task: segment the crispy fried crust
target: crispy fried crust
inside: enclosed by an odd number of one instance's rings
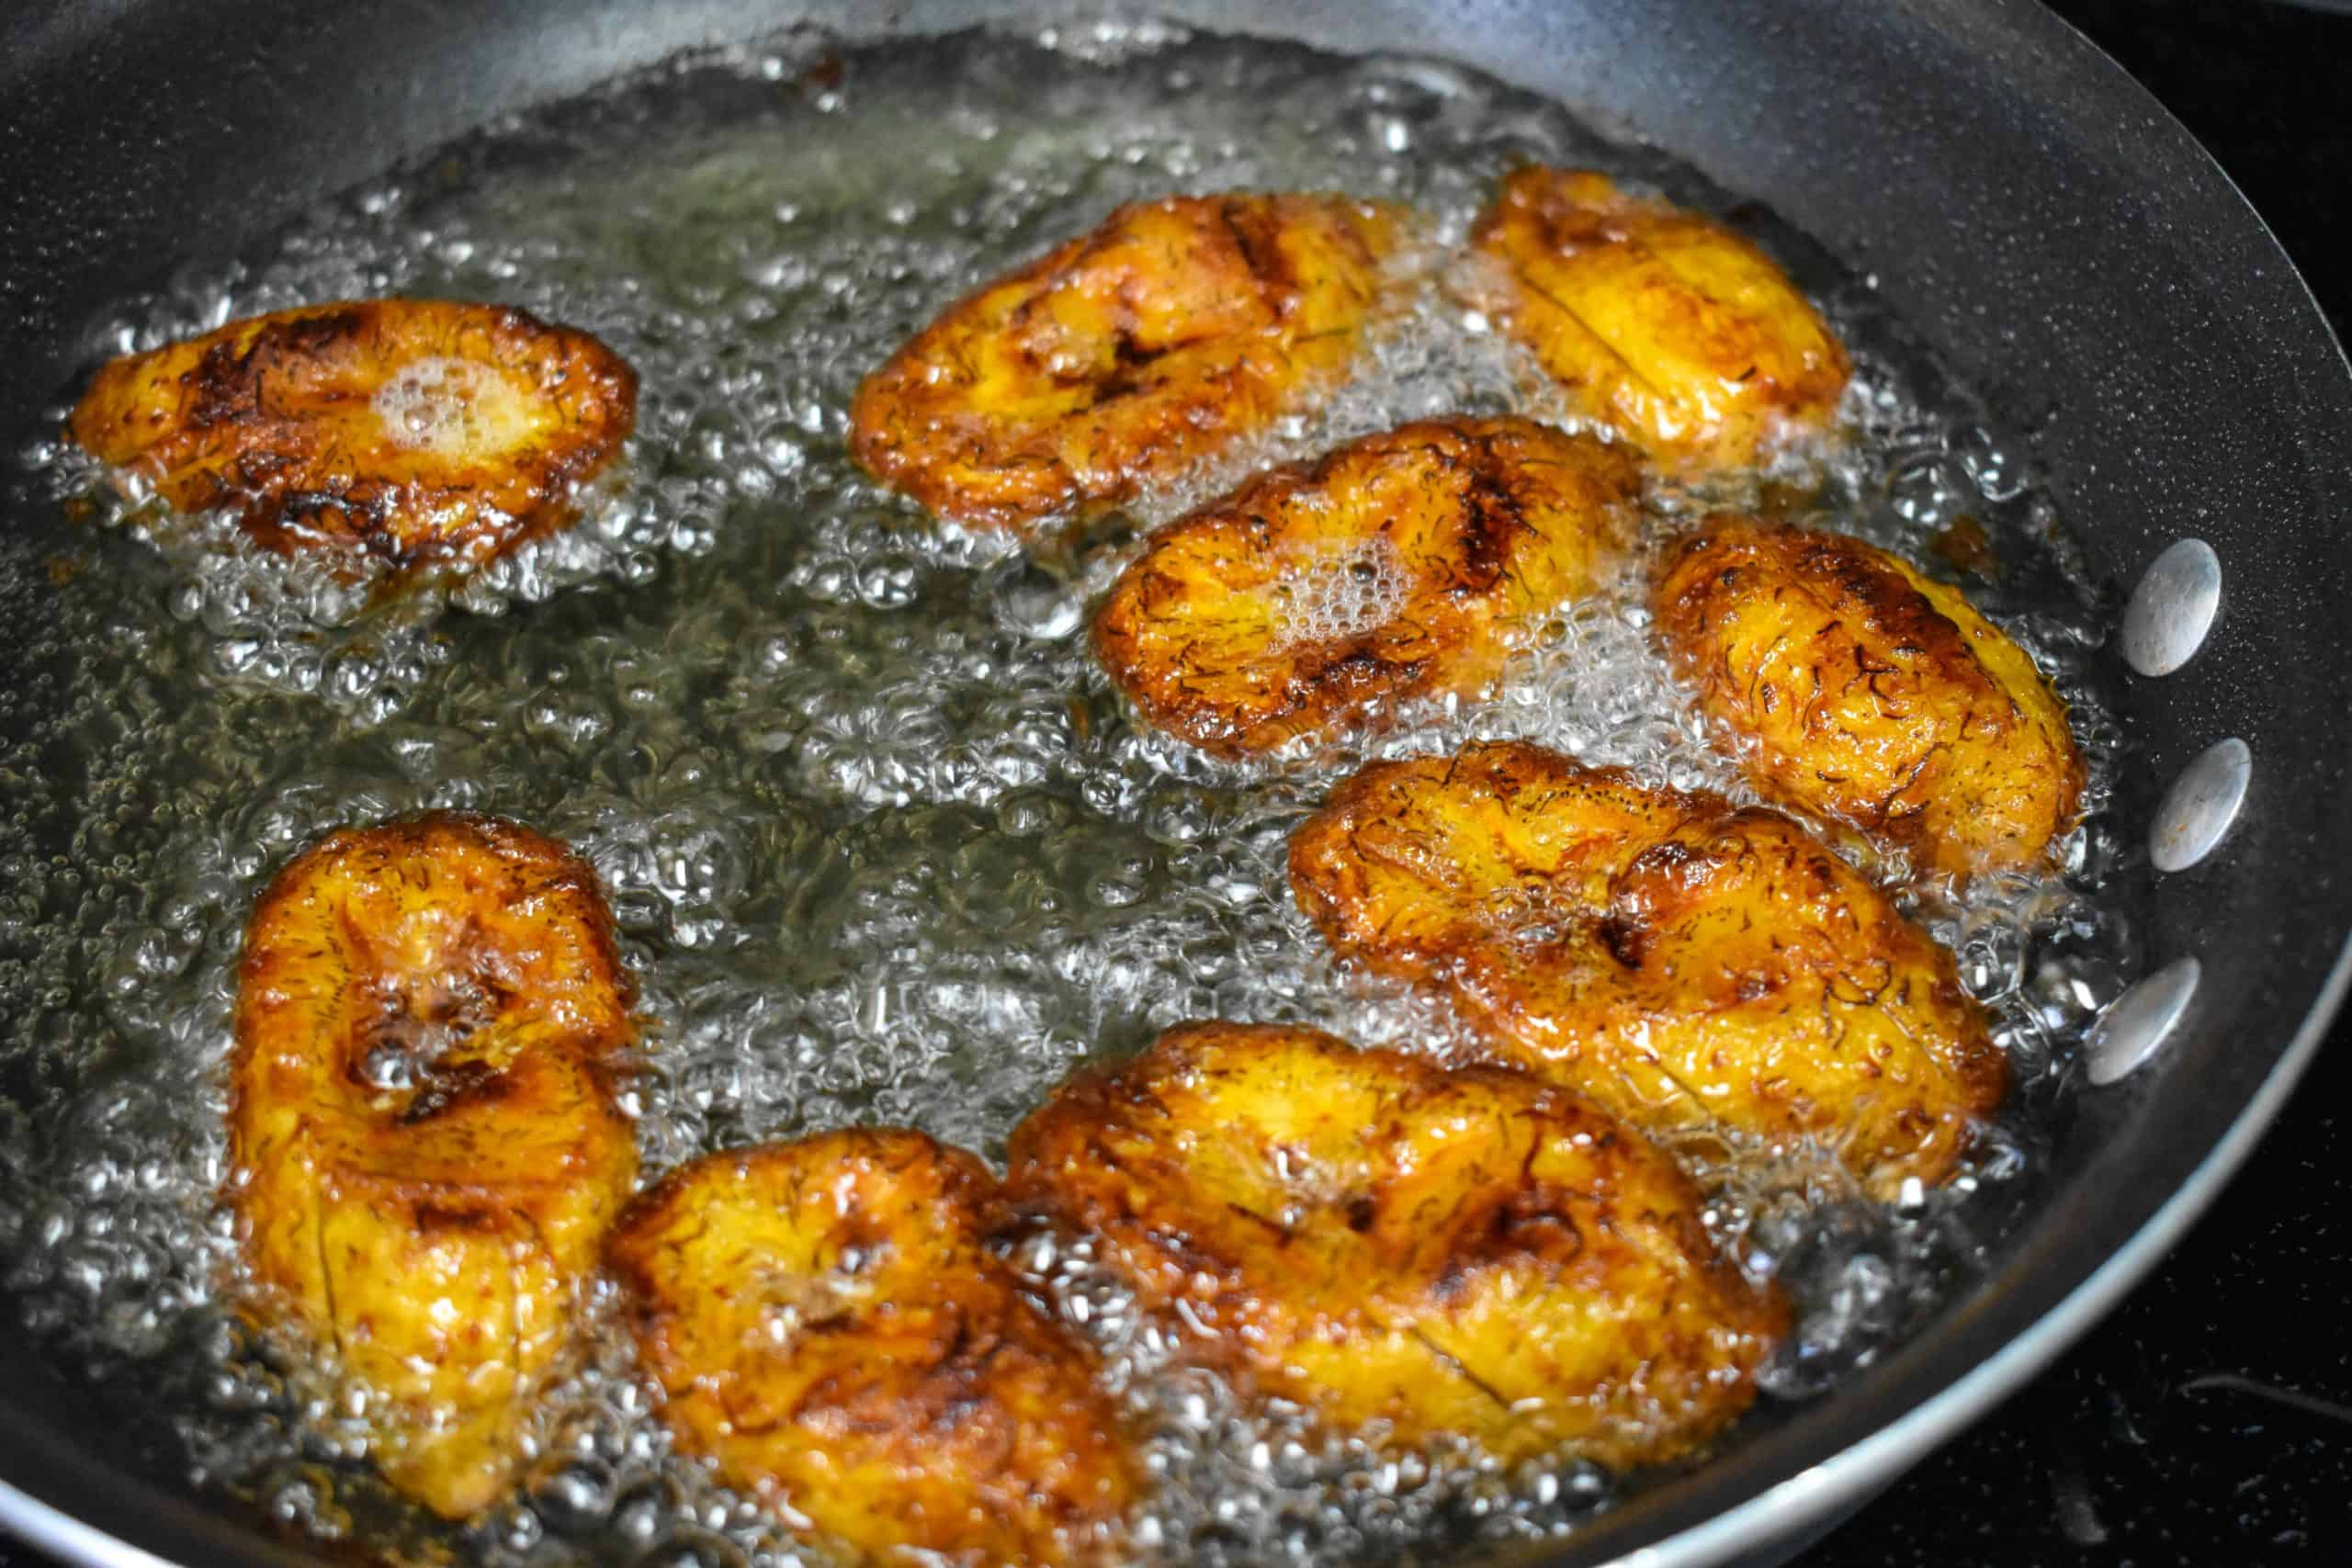
[[[377,1458],[391,1483],[437,1512],[457,1517],[490,1503],[509,1483],[525,1407],[571,1339],[577,1293],[636,1175],[635,1140],[605,1082],[606,1057],[632,1041],[631,989],[592,869],[558,843],[498,818],[443,814],[329,835],[283,868],[266,892],[250,923],[240,975],[232,1078],[232,1201],[265,1316],[283,1316],[334,1348],[342,1376],[370,1393]]]
[[[1892,1195],[1907,1177],[1932,1183],[1950,1176],[1976,1121],[2005,1095],[2007,1065],[1958,981],[1952,956],[1902,916],[1883,895],[1795,824],[1764,809],[1736,809],[1718,796],[1645,788],[1620,770],[1589,770],[1536,746],[1500,743],[1363,769],[1293,836],[1290,875],[1300,904],[1338,950],[1378,971],[1444,986],[1497,1056],[1573,1086],[1637,1125],[1658,1130],[1714,1121],[1769,1138],[1809,1137],[1832,1147],[1875,1194]]]
[[[1708,716],[1755,743],[1744,759],[1756,787],[1776,800],[1883,836],[1911,850],[1918,865],[1954,874],[2035,866],[2076,819],[2086,773],[2061,701],[2024,651],[1975,611],[1957,590],[1924,578],[1902,560],[1849,536],[1777,527],[1728,515],[1713,519],[1669,555],[1653,588],[1658,631],[1680,676],[1695,684]]]
[[[401,570],[432,562],[479,563],[571,520],[573,486],[606,466],[633,428],[638,382],[631,367],[594,337],[513,309],[478,304],[393,299],[289,310],[235,322],[203,336],[110,362],[98,372],[70,418],[72,438],[101,460],[133,470],[178,510],[230,507],[253,538],[278,552],[313,551],[380,559]]]
[[[1160,532],[1115,583],[1094,621],[1094,647],[1108,673],[1152,724],[1227,759],[1264,752],[1296,738],[1380,719],[1394,700],[1433,692],[1476,692],[1497,674],[1513,641],[1535,618],[1592,589],[1631,540],[1639,468],[1623,449],[1517,418],[1424,421],[1355,441],[1313,463],[1276,468]]]
[[[1667,1157],[1579,1099],[1498,1067],[1453,1071],[1391,1051],[1363,1051],[1316,1030],[1207,1022],[1182,1026],[1119,1069],[1080,1073],[1028,1118],[1012,1137],[1010,1195],[1087,1234],[1149,1307],[1174,1311],[1197,1330],[1197,1353],[1261,1392],[1306,1404],[1343,1428],[1382,1420],[1405,1445],[1443,1433],[1473,1438],[1504,1463],[1539,1455],[1577,1455],[1617,1467],[1660,1461],[1699,1446],[1748,1405],[1754,1371],[1788,1322],[1777,1292],[1754,1287],[1715,1252],[1699,1221],[1699,1195]]]
[[[709,1156],[673,1172],[634,1204],[610,1242],[609,1261],[634,1296],[639,1354],[667,1393],[662,1415],[684,1448],[714,1458],[729,1483],[777,1496],[856,1557],[877,1560],[916,1551],[964,1563],[1093,1562],[1140,1485],[1138,1463],[1085,1348],[1021,1293],[1010,1271],[982,1245],[996,1197],[996,1181],[977,1159],[911,1131],[855,1130]]]
[[[1752,466],[1793,432],[1825,430],[1833,421],[1849,370],[1845,350],[1814,309],[1776,265],[1751,243],[1715,223],[1668,204],[1627,195],[1600,174],[1530,166],[1511,174],[1471,234],[1475,263],[1463,270],[1457,290],[1529,347],[1591,417],[1613,425],[1664,461],[1705,468]]]
[[[861,384],[852,406],[851,452],[866,470],[947,518],[971,525],[1011,527],[1117,503],[1262,428],[1298,400],[1337,378],[1354,358],[1367,321],[1384,300],[1388,261],[1405,241],[1406,213],[1395,207],[1328,196],[1284,194],[1175,197],[1118,209],[1099,227],[966,297],[935,320]]]

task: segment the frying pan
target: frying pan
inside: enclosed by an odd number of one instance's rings
[[[2127,594],[2168,546],[2201,538],[2220,562],[2219,618],[2183,668],[2120,681],[2125,816],[2152,826],[2167,788],[2219,740],[2245,742],[2251,782],[2228,835],[2197,864],[2151,876],[2138,919],[2151,968],[2194,958],[2199,978],[2172,1034],[2139,1070],[2080,1095],[2052,1157],[2048,1195],[1988,1273],[1903,1348],[1694,1473],[1645,1491],[1559,1546],[1518,1549],[1507,1561],[1773,1562],[1797,1549],[2041,1368],[2142,1276],[2230,1177],[2308,1063],[2346,987],[2351,923],[2352,628],[2340,612],[2352,587],[2352,372],[2288,261],[2218,168],[2124,73],[2028,0],[1779,0],[1769,7],[1702,0],[1309,0],[1279,12],[1227,0],[1157,0],[1155,12],[1220,31],[1283,33],[1335,49],[1443,55],[1561,100],[1606,133],[1651,141],[1793,221],[1867,276],[1924,339],[2030,437],[2095,575]],[[869,8],[840,0],[694,0],[646,8],[620,0],[380,0],[322,7],[282,0],[66,0],[1,16],[0,434],[21,438],[89,355],[81,323],[177,263],[226,255],[313,200],[483,123],[686,48],[808,20],[861,38],[1059,17],[1072,6],[951,0]],[[301,1552],[187,1495],[174,1455],[125,1443],[39,1358],[0,1358],[0,1523],[68,1559],[103,1562],[301,1562]]]

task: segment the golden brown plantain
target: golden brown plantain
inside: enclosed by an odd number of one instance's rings
[[[977,290],[944,312],[860,385],[852,406],[851,452],[867,471],[955,522],[1008,527],[1117,503],[1270,424],[1281,412],[1345,372],[1386,291],[1389,263],[1405,241],[1406,213],[1392,206],[1330,196],[1286,194],[1175,197],[1118,209],[1098,228]]]
[[[281,1314],[334,1348],[339,1374],[368,1395],[374,1452],[393,1484],[440,1513],[458,1517],[490,1503],[509,1483],[526,1404],[571,1340],[577,1295],[637,1172],[635,1141],[606,1082],[607,1058],[632,1041],[631,987],[593,870],[558,843],[496,818],[441,814],[329,835],[284,867],[267,888],[249,926],[240,975],[232,1084],[232,1203],[265,1315]]]
[[[2028,655],[1951,588],[1925,578],[1901,559],[1849,536],[1771,526],[1745,517],[1716,517],[1669,554],[1653,587],[1657,627],[1679,673],[1697,685],[1703,711],[1720,725],[1755,742],[1745,757],[1748,776],[1768,797],[1884,837],[1909,849],[1921,867],[1959,875],[2035,866],[2075,820],[2086,775],[2061,701]]]
[[[1882,893],[1794,823],[1764,809],[1736,809],[1719,796],[1646,788],[1620,770],[1591,770],[1532,745],[1472,745],[1456,756],[1374,764],[1348,780],[1291,840],[1291,877],[1300,904],[1339,951],[1378,971],[1444,985],[1495,1055],[1573,1086],[1638,1126],[1660,1130],[1712,1121],[1770,1138],[1809,1137],[1834,1148],[1873,1193],[1891,1196],[1907,1177],[1933,1183],[1949,1176],[1977,1120],[2005,1095],[2007,1064],[1960,985],[1951,955],[1903,917]]]
[[[99,370],[70,418],[72,438],[102,461],[130,469],[180,511],[227,506],[251,537],[272,549],[379,558],[401,570],[430,563],[478,564],[570,520],[574,485],[605,467],[634,427],[637,384],[632,367],[592,336],[503,306],[393,299],[293,309],[231,323],[203,336],[112,361]]]
[[[859,1129],[709,1156],[672,1173],[633,1205],[610,1242],[609,1259],[635,1297],[639,1353],[667,1393],[662,1415],[685,1449],[715,1459],[729,1483],[779,1498],[861,1560],[922,1552],[963,1563],[1091,1562],[1137,1491],[1140,1469],[1087,1349],[1023,1294],[1007,1267],[983,1246],[997,1196],[995,1180],[976,1157],[910,1131]]]
[[[1515,639],[1539,616],[1592,589],[1631,540],[1640,472],[1625,452],[1521,418],[1422,421],[1358,440],[1310,464],[1276,468],[1159,533],[1115,582],[1094,623],[1094,648],[1110,675],[1152,723],[1216,755],[1232,758],[1271,750],[1294,739],[1380,719],[1394,700],[1435,692],[1474,693],[1495,677]]]
[[[1699,1446],[1748,1405],[1755,1370],[1788,1322],[1778,1292],[1751,1285],[1716,1252],[1701,1224],[1699,1194],[1667,1157],[1579,1099],[1500,1067],[1453,1071],[1389,1050],[1361,1051],[1315,1029],[1203,1022],[1181,1026],[1122,1067],[1080,1073],[1012,1134],[1008,1194],[1096,1237],[1100,1254],[1153,1308],[1174,1311],[1196,1329],[1201,1355],[1266,1393],[1304,1403],[1343,1428],[1382,1420],[1405,1445],[1446,1433],[1474,1438],[1502,1462],[1569,1453],[1617,1467],[1662,1461]]]
[[[1825,430],[1834,419],[1849,371],[1844,348],[1784,273],[1751,242],[1710,220],[1664,202],[1630,196],[1600,174],[1530,166],[1510,175],[1471,235],[1476,260],[1463,271],[1458,292],[1527,345],[1588,414],[1619,430],[1664,462],[1700,468],[1746,467],[1758,462],[1792,433]]]

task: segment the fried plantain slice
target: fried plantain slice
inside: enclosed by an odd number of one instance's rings
[[[1474,693],[1492,680],[1533,620],[1595,587],[1631,541],[1640,474],[1623,449],[1514,417],[1420,421],[1355,441],[1312,463],[1275,468],[1159,533],[1115,582],[1093,623],[1094,648],[1107,672],[1150,722],[1214,754],[1230,759],[1271,750],[1294,739],[1380,720],[1395,700],[1434,692]]]
[[[1383,1421],[1403,1445],[1446,1434],[1474,1438],[1501,1462],[1571,1454],[1619,1468],[1660,1461],[1690,1450],[1736,1417],[1753,1397],[1753,1372],[1788,1323],[1777,1292],[1753,1286],[1716,1252],[1701,1224],[1699,1194],[1666,1156],[1578,1098],[1500,1067],[1453,1071],[1391,1050],[1361,1050],[1316,1029],[1216,1022],[1182,1025],[1121,1067],[1080,1072],[1019,1126],[1011,1142],[1010,1196],[1096,1238],[1101,1256],[1155,1309],[1174,1311],[1197,1332],[1200,1355],[1265,1393],[1301,1402],[1342,1428]]]
[[[1087,1348],[1023,1295],[1008,1268],[983,1246],[997,1197],[995,1179],[976,1157],[910,1131],[860,1129],[712,1156],[673,1172],[635,1203],[610,1241],[609,1259],[635,1299],[639,1353],[667,1394],[662,1416],[684,1448],[715,1459],[729,1483],[779,1499],[861,1561],[921,1552],[926,1562],[1059,1563],[1093,1561],[1138,1489],[1141,1471]]]
[[[1390,262],[1404,246],[1408,219],[1402,208],[1327,195],[1227,194],[1123,206],[1096,229],[978,289],[944,311],[859,386],[851,409],[851,452],[865,469],[949,520],[1010,528],[1115,504],[1245,438],[1345,371],[1388,291]]]
[[[374,1453],[391,1483],[439,1513],[458,1517],[490,1503],[510,1482],[526,1407],[571,1339],[577,1297],[637,1172],[635,1140],[606,1080],[607,1058],[634,1040],[630,985],[593,870],[560,844],[511,822],[465,814],[441,814],[329,835],[280,870],[255,908],[242,957],[231,1080],[232,1204],[264,1316],[281,1316],[334,1349],[340,1376],[368,1397]]]
[[[282,554],[312,551],[412,570],[429,563],[476,565],[571,520],[574,486],[608,464],[634,426],[638,381],[632,367],[594,337],[503,306],[390,298],[288,310],[231,323],[205,335],[110,362],[100,369],[70,417],[71,436],[99,460],[129,469],[179,511],[228,507],[253,539]]]
[[[1679,675],[1697,685],[1702,708],[1718,725],[1753,742],[1743,759],[1757,789],[1777,801],[1886,838],[1909,849],[1921,867],[1959,876],[2039,865],[2076,818],[2087,773],[2060,699],[2028,655],[1954,589],[1925,578],[1903,560],[1854,538],[1718,515],[1668,554],[1653,588],[1657,630]]]
[[[1474,745],[1456,755],[1373,764],[1344,783],[1290,841],[1291,882],[1300,904],[1337,949],[1376,971],[1445,986],[1494,1056],[1571,1085],[1636,1125],[1656,1131],[1712,1122],[1775,1139],[1806,1137],[1834,1148],[1873,1194],[1892,1196],[1909,1177],[1932,1183],[1950,1176],[1978,1120],[2006,1093],[2007,1064],[1959,983],[1952,955],[1906,919],[1880,891],[1794,823],[1764,809],[1736,809],[1719,796],[1646,788],[1620,770],[1589,769],[1538,747],[1513,742]]]
[[[1475,264],[1461,270],[1456,291],[1529,347],[1585,412],[1622,432],[1663,462],[1694,468],[1739,468],[1759,463],[1792,434],[1826,430],[1833,421],[1850,370],[1842,344],[1785,274],[1753,243],[1718,224],[1665,202],[1631,196],[1597,173],[1528,166],[1510,175],[1471,235]]]

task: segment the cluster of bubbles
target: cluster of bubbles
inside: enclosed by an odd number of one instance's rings
[[[319,209],[242,265],[179,278],[90,338],[92,355],[143,348],[254,312],[346,296],[405,292],[506,301],[601,335],[641,374],[639,432],[582,522],[463,581],[391,599],[306,563],[263,556],[218,522],[164,523],[51,443],[22,455],[0,553],[0,1267],[36,1342],[143,1429],[168,1428],[196,1481],[324,1538],[360,1534],[397,1557],[463,1549],[493,1563],[798,1562],[789,1532],[669,1450],[621,1335],[606,1330],[537,1414],[528,1484],[464,1528],[429,1521],[368,1480],[350,1410],[234,1314],[234,1249],[215,1196],[225,1165],[223,1083],[243,922],[271,871],[327,828],[437,806],[505,812],[578,846],[602,874],[643,992],[648,1049],[628,1099],[651,1171],[714,1148],[852,1122],[908,1122],[988,1154],[1077,1061],[1130,1052],[1185,1017],[1314,1021],[1365,1043],[1431,1041],[1456,1027],[1439,1004],[1337,967],[1288,897],[1283,846],[1334,780],[1366,759],[1521,736],[1666,784],[1745,792],[1654,650],[1637,593],[1604,593],[1554,616],[1491,702],[1421,704],[1384,734],[1269,768],[1215,763],[1136,725],[1086,655],[1086,609],[1151,524],[1246,468],[1429,413],[1566,411],[1487,324],[1425,292],[1381,335],[1363,377],[1238,458],[1056,551],[938,528],[870,484],[845,457],[844,412],[857,377],[963,288],[1093,222],[1116,201],[1231,187],[1329,188],[1413,202],[1453,241],[1513,161],[1598,162],[1710,208],[1723,200],[1657,154],[1603,146],[1556,107],[1449,67],[1138,28],[836,50],[812,36],[688,62],[490,131],[402,175]],[[1690,1145],[1720,1240],[1792,1289],[1801,1320],[1766,1386],[1791,1400],[1817,1394],[1918,1324],[1986,1258],[2021,1203],[2084,1026],[2135,965],[2109,793],[2120,745],[2093,660],[2109,609],[2087,592],[2032,470],[1855,279],[1758,219],[1860,354],[1849,414],[1865,439],[1724,493],[1663,497],[1658,522],[1803,480],[1805,513],[1919,557],[1973,539],[1971,592],[2057,676],[2091,759],[2089,817],[2059,878],[1996,878],[1919,899],[2010,1050],[2019,1091],[1962,1180],[1887,1208],[1865,1204],[1818,1152]],[[1571,1465],[1510,1473],[1451,1450],[1402,1458],[1253,1406],[1180,1364],[1115,1291],[1052,1248],[1028,1260],[1148,1420],[1159,1487],[1137,1543],[1187,1562],[1337,1561],[1571,1529],[1613,1496],[1606,1477]],[[1351,558],[1305,574],[1311,615],[1360,617],[1385,590]]]
[[[398,444],[406,448],[456,454],[477,448],[495,438],[499,401],[521,395],[504,389],[503,373],[468,360],[432,356],[403,364],[375,394],[370,410]]]
[[[1265,592],[1275,604],[1273,640],[1279,647],[1361,637],[1394,617],[1408,592],[1405,572],[1394,547],[1378,537],[1348,543],[1325,543],[1293,551],[1278,561]]]

